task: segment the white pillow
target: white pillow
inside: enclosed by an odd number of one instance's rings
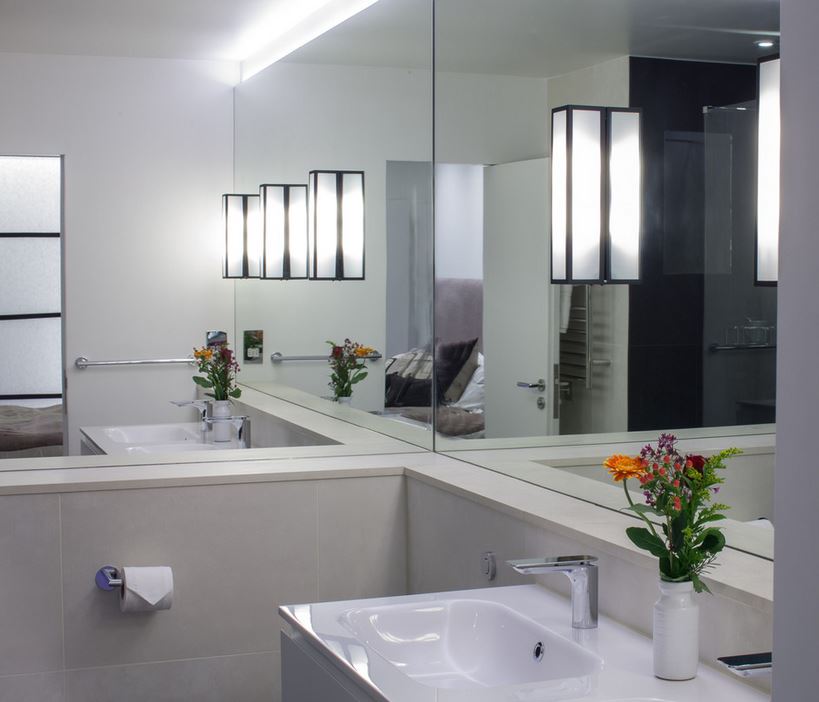
[[[460,408],[471,412],[483,411],[485,402],[485,390],[484,385],[485,381],[484,358],[483,354],[478,353],[478,367],[473,373],[459,400],[450,406]]]

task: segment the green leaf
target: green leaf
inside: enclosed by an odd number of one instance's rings
[[[193,381],[198,385],[204,388],[213,388],[213,383],[206,379],[199,376],[193,376]]]
[[[717,521],[721,520],[726,519],[726,516],[722,514],[712,514],[700,518],[697,522],[697,525],[703,524],[709,522]]]
[[[677,551],[683,546],[684,530],[687,525],[687,520],[686,515],[681,511],[671,522],[671,536],[670,540],[672,549]]]
[[[713,555],[721,551],[725,546],[725,537],[719,529],[715,528],[711,528],[702,532],[699,548]]]
[[[649,551],[653,555],[662,558],[667,554],[667,548],[660,538],[652,534],[646,528],[638,527],[630,527],[625,530],[628,537],[638,548]]]
[[[706,592],[712,594],[708,587],[696,574],[692,574],[691,579],[694,589],[698,593]]]
[[[351,383],[353,384],[357,383],[366,378],[368,374],[367,372],[363,372],[363,373],[358,374],[351,379]]]
[[[241,389],[237,387],[236,387],[228,393],[230,397],[235,398],[239,398],[241,395]]]

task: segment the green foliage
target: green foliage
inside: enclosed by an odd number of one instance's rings
[[[626,531],[628,538],[638,547],[658,558],[660,576],[664,580],[674,582],[691,582],[697,592],[711,592],[700,577],[714,566],[716,557],[725,547],[725,538],[720,528],[713,524],[725,518],[724,512],[729,506],[711,501],[724,480],[720,473],[725,467],[725,460],[742,452],[732,447],[707,458],[697,455],[682,455],[675,449],[676,437],[665,434],[660,437],[657,448],[649,445],[642,450],[638,459],[644,470],[638,476],[647,504],[634,504],[627,486],[628,479],[623,480],[624,491],[629,505],[626,509],[634,513],[645,523],[645,527],[629,527]]]

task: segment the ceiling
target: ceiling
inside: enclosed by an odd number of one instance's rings
[[[628,55],[733,62],[751,62],[765,53],[753,44],[759,37],[779,35],[779,0],[436,0],[437,61],[440,68],[448,71],[546,77],[560,74],[617,56]],[[226,60],[242,59],[240,45],[243,34],[270,11],[301,0],[116,0],[0,0],[0,50],[10,52]],[[431,62],[431,0],[381,0],[373,6],[288,56],[287,61],[427,68]]]

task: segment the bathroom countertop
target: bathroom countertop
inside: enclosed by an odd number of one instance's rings
[[[285,606],[278,610],[289,628],[302,636],[317,650],[373,696],[386,702],[432,702],[437,699],[469,700],[473,702],[498,702],[545,699],[580,699],[592,702],[740,702],[768,702],[770,696],[728,673],[700,664],[696,679],[685,681],[665,681],[653,677],[653,655],[651,639],[601,615],[597,629],[577,630],[571,628],[571,606],[568,600],[537,585],[420,594],[398,597]],[[602,670],[587,678],[573,678],[557,687],[552,683],[530,683],[514,686],[454,688],[437,688],[423,680],[405,675],[382,654],[375,653],[365,639],[359,639],[344,623],[348,613],[387,606],[419,605],[423,608],[442,601],[487,601],[511,608],[602,659]],[[396,657],[412,659],[423,654],[419,647],[427,646],[436,651],[437,639],[410,641],[387,639],[396,648]],[[452,644],[470,645],[468,640],[459,637],[456,630]],[[409,645],[416,647],[411,652],[404,649]],[[564,692],[578,688],[579,693]]]

